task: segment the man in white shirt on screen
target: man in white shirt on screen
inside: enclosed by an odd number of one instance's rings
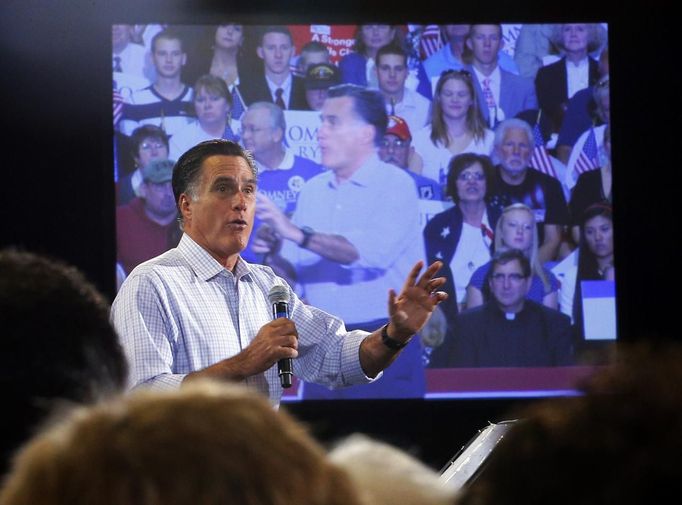
[[[400,47],[394,44],[390,44],[378,49],[376,56],[376,64],[379,89],[386,101],[386,109],[388,114],[398,116],[405,120],[411,131],[417,131],[424,127],[429,120],[430,101],[417,92],[406,87],[405,85],[409,72],[407,61],[407,53]]]
[[[346,84],[331,88],[322,110],[318,136],[323,164],[328,170],[307,182],[301,190],[295,213],[290,221],[276,206],[259,201],[258,217],[271,226],[276,236],[283,240],[281,255],[293,268],[303,296],[308,302],[325,310],[342,316],[350,328],[362,328],[385,323],[385,304],[375,299],[379,293],[396,288],[409,270],[411,264],[425,257],[419,223],[419,208],[414,182],[405,171],[379,160],[376,149],[383,138],[387,123],[384,100],[379,92],[355,85]],[[421,397],[424,391],[424,378],[419,343],[415,340],[379,384],[330,393],[306,384],[305,397]],[[274,262],[279,262],[277,244],[253,243],[254,250],[270,253]],[[307,395],[314,390],[314,396]]]
[[[160,32],[154,36],[151,45],[152,60],[156,71],[156,77],[153,84],[141,90],[135,91],[123,108],[123,115],[120,125],[121,132],[129,136],[140,125],[151,124],[162,128],[170,138],[179,130],[189,124],[194,116],[193,94],[191,88],[183,83],[181,79],[181,72],[187,61],[187,56],[183,46],[183,42],[178,32],[170,28]]]

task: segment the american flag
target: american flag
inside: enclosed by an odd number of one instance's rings
[[[599,168],[599,161],[598,150],[594,128],[591,128],[587,138],[584,143],[580,153],[575,163],[575,171],[579,174]]]
[[[233,88],[232,93],[233,103],[232,107],[231,118],[237,120],[241,120],[241,118],[244,113],[246,108],[238,88],[236,85]]]
[[[552,162],[545,146],[540,129],[537,122],[533,128],[533,140],[535,146],[530,161],[531,167],[541,172],[556,178],[557,175]]]
[[[118,90],[114,89],[113,92],[113,124],[115,128],[122,117],[123,103],[123,97]]]
[[[440,49],[443,45],[440,29],[439,25],[427,25],[422,32],[420,40],[420,56],[422,60],[427,58]]]

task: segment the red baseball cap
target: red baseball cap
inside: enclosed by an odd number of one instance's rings
[[[400,139],[404,141],[411,140],[411,134],[408,126],[405,120],[398,116],[392,115],[388,115],[388,126],[385,134],[391,134],[396,136]]]

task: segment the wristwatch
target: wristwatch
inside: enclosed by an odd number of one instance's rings
[[[387,347],[392,350],[400,350],[407,346],[409,342],[409,340],[406,342],[401,342],[390,337],[387,332],[388,324],[385,324],[381,330],[381,335],[382,343]]]
[[[315,233],[313,229],[307,226],[304,226],[300,228],[302,233],[303,233],[303,238],[299,245],[299,247],[303,248],[307,248],[309,242],[313,234]]]

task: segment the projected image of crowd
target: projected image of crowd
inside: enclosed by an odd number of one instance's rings
[[[343,318],[349,328],[375,328],[386,320],[385,294],[405,278],[416,260],[441,261],[449,298],[381,380],[384,390],[364,388],[360,396],[418,397],[424,394],[424,369],[462,367],[547,367],[576,365],[593,350],[609,345],[615,338],[615,307],[609,70],[606,24],[396,25],[314,25],[264,26],[114,25],[112,35],[114,158],[117,205],[117,271],[119,283],[138,265],[177,245],[181,235],[172,183],[173,164],[186,150],[204,140],[222,138],[238,142],[252,153],[259,170],[256,222],[244,259],[269,266],[290,283],[304,301]],[[334,393],[306,385],[306,398],[356,397],[353,387]]]

